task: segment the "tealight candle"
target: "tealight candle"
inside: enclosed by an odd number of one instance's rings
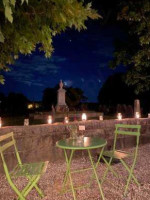
[[[140,113],[138,112],[135,113],[135,118],[140,118]]]
[[[48,123],[48,124],[52,124],[52,116],[50,114],[48,117],[48,121],[47,119]]]
[[[24,126],[28,126],[29,124],[29,119],[24,119]]]
[[[65,123],[69,123],[69,118],[67,117],[65,117],[64,120]]]
[[[123,114],[119,113],[117,115],[118,120],[122,120],[122,115]]]
[[[100,115],[99,118],[100,121],[104,120],[103,119],[103,115]]]
[[[82,115],[82,121],[86,121],[87,120],[87,116],[84,112]]]

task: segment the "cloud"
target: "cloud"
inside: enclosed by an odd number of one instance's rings
[[[84,78],[81,78],[81,81],[84,82],[85,81]]]
[[[65,80],[64,83],[65,86],[70,87],[73,85],[73,81],[71,80]]]
[[[114,50],[113,47],[107,47],[109,46],[105,47],[101,45],[100,45],[97,50],[94,50],[93,53],[94,54],[98,56],[103,58],[108,59],[112,58],[113,50]]]
[[[108,63],[101,63],[97,66],[99,67],[97,68],[106,69],[107,66],[108,68]]]
[[[44,77],[50,75],[50,76],[54,76],[60,71],[61,67],[60,67],[62,62],[66,61],[66,58],[58,56],[53,56],[52,58],[48,59],[47,60],[44,56],[38,55],[34,55],[34,54],[31,56],[24,56],[19,59],[13,67],[12,65],[12,69],[11,71],[6,73],[6,77],[7,76],[18,82],[25,84],[29,86],[33,85],[40,86],[42,86],[41,87],[45,85],[45,81]]]

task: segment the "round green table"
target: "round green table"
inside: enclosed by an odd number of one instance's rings
[[[105,199],[104,196],[99,178],[98,177],[96,170],[98,166],[100,160],[103,153],[104,147],[106,146],[107,142],[105,139],[97,137],[83,137],[85,138],[80,137],[76,139],[67,139],[61,140],[56,143],[56,146],[64,150],[65,157],[67,166],[67,168],[63,184],[63,192],[66,190],[64,190],[68,177],[70,180],[71,188],[73,195],[74,200],[76,200],[76,197],[75,190],[80,189],[85,186],[82,186],[75,188],[74,187],[71,174],[73,173],[90,170],[93,170],[92,179],[95,178],[98,184],[99,190],[100,190],[100,194],[103,200]],[[89,159],[91,163],[91,168],[81,169],[72,171],[71,168],[71,163],[73,156],[74,152],[78,150],[86,150],[88,153]],[[99,157],[96,163],[94,163],[91,152],[94,149],[98,149],[99,147],[100,151]],[[71,150],[71,152],[69,156],[67,154],[67,150]]]

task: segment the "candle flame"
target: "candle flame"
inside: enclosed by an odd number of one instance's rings
[[[87,120],[87,116],[86,113],[83,113],[82,116],[82,121],[86,121]]]

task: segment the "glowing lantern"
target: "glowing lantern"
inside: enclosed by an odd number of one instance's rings
[[[104,120],[103,119],[103,115],[100,115],[99,118],[100,121]]]
[[[138,118],[136,119],[140,118],[140,113],[138,112],[135,113],[135,118]]]
[[[84,112],[82,115],[82,121],[86,121],[87,120],[87,116]]]
[[[29,124],[29,119],[24,119],[24,126],[28,126]]]
[[[117,115],[118,120],[122,120],[122,115],[123,114],[119,113]]]
[[[85,147],[90,146],[90,143],[91,141],[89,137],[84,137],[84,145]]]
[[[52,116],[50,114],[48,117],[47,123],[48,121],[48,124],[52,124]]]
[[[32,109],[33,108],[33,104],[28,104],[28,109]]]
[[[64,120],[65,123],[69,123],[69,118],[67,117],[65,117]]]

